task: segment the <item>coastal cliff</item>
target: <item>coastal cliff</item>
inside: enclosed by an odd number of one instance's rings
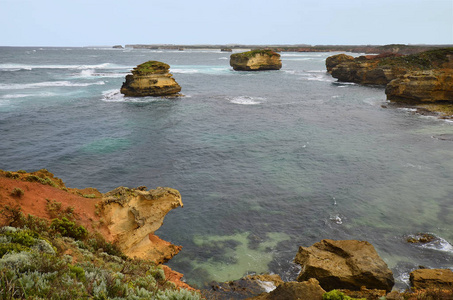
[[[0,170],[0,284],[13,284],[9,290],[19,298],[32,295],[42,298],[60,297],[71,299],[89,298],[104,299],[110,298],[123,299],[134,296],[157,299],[166,299],[173,297],[185,297],[189,299],[199,299],[199,295],[188,290],[195,290],[180,280],[183,275],[162,264],[178,253],[181,248],[159,238],[154,233],[162,224],[164,217],[170,210],[182,206],[181,196],[178,191],[170,188],[157,188],[149,191],[145,186],[134,189],[119,187],[110,192],[103,194],[94,188],[78,189],[68,188],[63,181],[44,169],[34,172],[28,172],[21,170],[14,172]],[[27,270],[31,270],[46,282],[32,284],[29,290],[21,289],[14,280],[29,280]],[[7,283],[3,280],[15,272],[19,277]],[[60,275],[47,278],[48,273],[56,272]],[[70,292],[72,296],[63,296]],[[66,285],[61,287],[63,281]]]
[[[166,214],[171,210],[178,207],[183,206],[180,193],[177,190],[169,188],[159,188],[147,191],[145,187],[134,189],[120,187],[103,195],[100,203],[102,207],[101,215],[105,220],[110,234],[114,241],[127,256],[150,260],[160,264],[166,262],[179,252],[182,247],[174,245],[160,239],[153,233],[163,224],[163,220]]]
[[[438,69],[440,70],[417,71],[408,73],[393,80],[387,84],[385,92],[388,100],[406,102],[406,101],[427,102],[436,102],[453,101],[453,73],[452,69]]]
[[[139,65],[132,70],[132,74],[126,75],[125,81],[122,86],[120,92],[126,96],[133,97],[158,96],[178,96],[178,94],[182,89],[169,72],[170,65],[156,61],[149,61]]]
[[[271,50],[254,50],[246,52],[232,54],[230,57],[230,66],[232,66],[234,70],[239,71],[254,71],[273,70],[277,70],[281,69],[282,65],[281,59],[279,54]]]
[[[413,105],[418,109],[439,115],[443,118],[451,118],[453,114],[452,106],[453,102],[453,48],[444,48],[403,56],[399,54],[389,53],[374,55],[360,56],[356,58],[342,54],[332,56],[326,59],[326,68],[329,73],[340,82],[352,82],[367,85],[382,85],[386,86],[387,99],[394,103],[401,103],[407,105]]]
[[[342,54],[333,56],[326,59],[326,68],[332,76],[340,81],[357,83],[362,84],[385,85],[393,80],[411,72],[433,70],[440,69],[450,73],[453,68],[453,48],[446,48],[444,49],[433,50],[415,54],[403,56],[399,54],[391,53],[386,53],[378,55],[374,55],[360,56],[356,58]]]

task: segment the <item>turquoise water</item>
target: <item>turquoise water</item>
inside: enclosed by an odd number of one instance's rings
[[[335,53],[282,53],[282,70],[253,73],[235,72],[229,67],[229,54],[218,51],[168,51],[73,48],[0,48],[0,168],[9,170],[46,168],[65,181],[68,186],[81,188],[94,186],[104,193],[118,186],[167,186],[178,189],[182,194],[184,206],[169,213],[157,235],[184,248],[169,264],[183,274],[189,283],[201,286],[213,280],[232,280],[248,273],[275,272],[289,280],[294,279],[299,269],[292,262],[299,246],[308,246],[324,238],[366,240],[372,243],[394,272],[400,287],[404,287],[408,272],[419,266],[453,268],[453,210],[452,206],[453,142],[437,139],[432,136],[453,133],[453,123],[415,115],[408,110],[380,107],[386,102],[383,88],[338,83],[325,72],[324,59]],[[125,98],[118,93],[125,76],[134,66],[148,60],[167,62],[185,97],[173,99],[147,98]],[[429,231],[440,238],[434,243],[423,247],[406,243],[406,236]]]

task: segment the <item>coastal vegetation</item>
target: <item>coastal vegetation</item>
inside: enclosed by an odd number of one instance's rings
[[[245,52],[233,54],[231,56],[232,58],[242,56],[249,58],[254,57],[257,55],[266,55],[270,57],[277,55],[278,55],[277,53],[271,50],[261,49],[255,49],[257,50],[253,50]]]
[[[101,235],[92,232],[65,217],[52,219],[51,223],[45,219],[23,214],[20,207],[11,207],[5,206],[1,213],[6,221],[0,229],[0,299],[200,299],[199,294],[183,289],[177,289],[174,284],[168,281],[162,268],[148,260],[132,259],[125,256],[115,245],[105,241]],[[58,210],[58,205],[49,205],[49,210]]]
[[[437,68],[441,68],[444,64],[449,62],[449,57],[453,55],[453,47],[449,48],[445,48],[433,50],[428,51],[404,56],[390,57],[384,58],[378,62],[378,66],[395,66],[408,69],[409,70],[427,70]]]
[[[136,75],[157,74],[162,74],[167,72],[170,67],[168,64],[162,62],[156,61],[148,61],[139,65],[133,69],[132,73]]]

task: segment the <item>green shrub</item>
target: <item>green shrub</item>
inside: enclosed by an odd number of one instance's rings
[[[69,220],[65,217],[61,218],[63,219],[56,219],[52,220],[52,222],[50,226],[51,229],[61,234],[62,236],[71,237],[78,240],[82,240],[86,238],[88,235],[88,231],[82,226],[78,226],[73,222]]]
[[[24,191],[22,189],[18,188],[14,188],[11,193],[11,196],[16,197],[22,197],[24,195]]]
[[[22,226],[23,214],[21,211],[21,206],[11,207],[7,205],[6,204],[0,212],[1,216],[2,214],[5,220],[6,220],[4,225],[21,227]]]
[[[2,258],[5,254],[15,252],[28,251],[31,249],[17,243],[0,243],[0,258]]]
[[[13,173],[9,171],[7,171],[5,175],[7,178],[16,179],[17,179],[21,176],[19,174]]]
[[[328,292],[323,295],[323,300],[353,300],[356,298],[352,298],[337,290],[333,290]],[[367,299],[362,299],[365,300]]]

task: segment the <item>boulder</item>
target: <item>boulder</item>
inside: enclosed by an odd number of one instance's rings
[[[249,299],[258,300],[296,300],[300,299],[321,300],[323,299],[323,296],[326,291],[321,287],[316,279],[312,278],[307,281],[301,282],[285,282],[281,284],[274,290],[269,293],[263,294],[256,297]]]
[[[376,289],[390,291],[394,284],[393,274],[385,262],[381,259],[372,245],[366,241],[348,240],[335,241],[326,239],[314,244],[309,247],[300,247],[295,259],[295,262],[301,265],[302,269],[297,279],[299,281],[303,281],[313,278],[317,279],[325,290],[341,289],[360,290],[363,285],[369,289]]]
[[[158,264],[166,262],[179,252],[182,247],[174,245],[157,237],[154,233],[163,223],[164,216],[171,210],[178,207],[183,206],[180,193],[176,189],[158,187],[157,189],[146,191],[145,187],[135,189],[131,189],[124,187],[119,187],[103,195],[100,214],[108,228],[111,238],[127,256],[151,260]]]
[[[156,61],[149,61],[139,65],[132,70],[132,74],[127,75],[126,79],[121,88],[120,92],[126,96],[134,97],[155,96],[177,96],[181,89],[179,85],[168,71],[170,67],[168,64]]]
[[[410,273],[410,282],[412,287],[419,289],[449,289],[453,288],[453,271],[449,269],[417,269]]]
[[[437,69],[439,70],[417,71],[413,71],[405,75],[391,81],[386,87],[385,92],[388,100],[407,102],[426,102],[449,101],[453,101],[453,69]]]
[[[266,274],[264,275],[249,275],[237,280],[226,282],[210,282],[210,289],[203,290],[204,296],[208,299],[246,299],[274,290],[278,286],[284,282],[279,275],[273,274]]]
[[[253,50],[247,52],[232,54],[230,57],[230,66],[232,66],[234,70],[239,71],[250,71],[273,70],[277,70],[281,69],[282,65],[281,59],[279,54],[271,50]]]

